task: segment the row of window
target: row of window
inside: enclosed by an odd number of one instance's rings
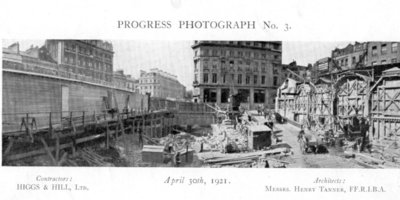
[[[364,49],[364,51],[367,47],[367,43],[362,43],[364,44],[358,44],[352,45],[352,48],[347,47],[343,49],[338,49],[333,51],[333,57],[337,57],[349,54],[351,53],[360,51]]]
[[[102,71],[106,71],[111,72],[112,70],[112,65],[110,64],[105,63],[96,61],[94,61],[91,59],[85,57],[79,56],[77,60],[75,56],[76,55],[70,54],[72,55],[66,54],[64,56],[64,63],[68,64],[81,66],[84,67],[88,67],[97,70]]]
[[[195,44],[202,43],[200,42],[207,43],[224,44],[236,45],[243,46],[255,47],[268,48],[279,50],[281,49],[281,45],[276,43],[261,42],[245,41],[195,41]]]
[[[162,88],[160,86],[156,87],[158,86],[153,86],[149,85],[151,86],[141,86],[138,88],[143,90],[144,89],[155,89],[160,88],[158,89]]]
[[[206,60],[203,60],[203,66],[207,67],[210,66],[215,67],[220,66],[224,66],[228,65],[231,67],[235,66],[235,61],[230,61],[228,62],[215,60],[209,61],[208,59],[204,59]],[[252,65],[256,67],[260,66],[265,67],[267,66],[267,63],[263,62],[252,61],[250,60],[246,60],[244,61],[240,60],[236,62],[236,65],[239,66],[244,64],[248,66],[250,66]]]
[[[364,55],[358,55],[358,59],[357,60],[357,56],[352,56],[351,61],[351,65],[354,65],[358,63],[356,62],[360,62],[362,60],[362,56]],[[341,66],[347,66],[349,63],[349,61],[347,57],[339,60],[338,61],[338,65]]]
[[[382,65],[386,64],[389,64],[387,60],[382,60],[381,59],[380,64],[384,64]],[[392,64],[393,63],[397,63],[397,59],[395,58],[394,58],[390,60]],[[377,65],[378,65],[378,62],[376,61],[375,61],[371,62],[371,64],[372,66]]]
[[[163,89],[163,87],[162,86],[150,85],[148,86],[139,86],[138,89],[144,90],[151,89],[149,90],[154,89]],[[169,88],[168,91],[180,91],[184,88],[180,87],[166,87],[164,88]]]
[[[228,80],[226,79],[230,78],[230,82],[234,82],[235,78],[235,74],[230,74],[230,77],[227,76],[229,75],[222,75],[222,83],[227,83]],[[211,76],[211,83],[218,83],[217,73],[212,73]],[[244,83],[247,85],[250,85],[251,83],[251,77],[250,75],[246,75],[244,78],[245,79]],[[207,73],[203,73],[203,83],[209,83],[209,74]],[[237,77],[237,84],[243,84],[243,75],[242,74],[238,74]],[[257,75],[253,75],[253,84],[258,84],[259,78],[259,76]],[[279,77],[275,76],[273,78],[273,85],[276,86],[278,85],[278,78]],[[264,85],[266,84],[266,76],[262,75],[264,76],[261,76],[261,84]],[[195,82],[198,82],[198,78],[196,73],[195,78]]]
[[[108,59],[112,59],[112,55],[104,53],[103,53],[100,51],[95,50],[90,48],[86,48],[81,46],[69,43],[65,43],[65,49],[69,51],[76,52],[78,49],[78,53],[91,56],[102,57]]]
[[[139,83],[159,83],[160,81],[159,80],[151,79],[141,79],[140,78]]]
[[[84,42],[95,46],[101,48],[111,51],[113,50],[113,48],[112,44],[108,42],[104,42],[100,40],[79,40]]]
[[[160,80],[163,80],[168,83],[179,83],[179,82],[176,77],[161,76],[163,75],[157,76],[157,75],[155,72],[154,75],[153,75],[149,73],[145,75],[141,75],[139,82],[142,83],[160,83]]]
[[[217,102],[217,90],[213,88],[205,88],[203,94],[203,101],[206,102],[213,102],[213,103]],[[265,91],[261,89],[255,89],[253,95],[254,103],[265,103]],[[240,98],[240,102],[246,103],[249,102],[250,94],[250,90],[246,89],[238,89],[238,97]],[[219,102],[223,103],[227,103],[229,102],[230,94],[230,89],[226,88],[222,88],[220,97]]]
[[[77,67],[66,67],[69,72],[81,75],[83,75],[95,78],[95,79],[108,81],[111,82],[111,75],[99,72],[92,71],[90,70]]]
[[[381,55],[386,55],[388,53],[388,49],[387,44],[381,44],[380,47],[380,51]],[[398,51],[398,43],[391,43],[391,48],[390,46],[391,52],[392,53],[397,53]],[[378,46],[372,46],[372,56],[378,56]]]
[[[218,57],[216,56],[229,57],[234,57],[245,58],[250,59],[248,58],[261,59],[281,59],[281,56],[278,54],[272,54],[262,53],[251,51],[233,50],[213,49],[207,49],[203,48],[199,50],[195,50],[195,57],[200,56],[213,56]]]
[[[228,70],[228,69],[232,71],[246,71],[251,72],[249,71],[258,72],[260,71],[260,68],[263,73],[267,72],[267,67],[271,65],[266,66],[268,65],[267,64],[263,62],[262,62],[260,67],[258,62],[254,62],[253,65],[253,67],[251,67],[250,62],[246,63],[246,65],[245,66],[241,65],[243,64],[242,61],[239,61],[237,66],[235,68],[234,61],[230,61],[229,65],[229,69],[225,64],[225,62],[221,63],[221,65],[218,65],[218,63],[214,61],[214,62],[210,63],[212,64],[211,67],[213,70],[217,70],[219,68],[218,67],[222,70]],[[208,61],[204,61],[203,64],[203,70],[209,70],[210,68]],[[277,64],[273,63],[272,62],[272,67],[275,74],[275,71],[277,74]],[[194,66],[194,70],[195,72],[199,70],[199,64],[197,61]]]

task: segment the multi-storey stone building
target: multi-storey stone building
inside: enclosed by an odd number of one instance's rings
[[[330,57],[326,57],[316,61],[312,67],[311,74],[311,78],[312,82],[313,82],[317,81],[319,77],[325,76],[330,74],[334,69],[334,64],[331,58]]]
[[[236,95],[240,97],[242,105],[252,108],[261,105],[273,107],[276,90],[280,84],[279,79],[279,69],[281,66],[282,60],[281,56],[282,52],[282,43],[278,41],[195,41],[192,47],[194,54],[194,89],[193,96],[195,102],[204,102],[217,103],[223,106],[229,103],[231,95]]]
[[[400,42],[366,42],[360,43],[356,42],[355,44],[350,44],[344,48],[341,49],[337,48],[332,51],[332,58],[334,62],[333,65],[341,70],[345,70],[363,67],[368,67],[376,65],[383,65],[396,63],[400,63],[400,49],[399,51]]]
[[[338,68],[342,70],[347,70],[356,68],[364,66],[366,65],[365,59],[367,56],[368,43],[361,43],[355,42],[355,44],[350,44],[345,47],[341,49],[337,48],[332,51],[332,58],[334,62],[333,64]]]
[[[126,74],[125,75],[123,70],[117,70],[113,72],[113,78],[112,82],[115,87],[126,89],[131,91],[135,91],[135,79],[130,75]]]
[[[400,62],[400,42],[368,42],[368,56],[366,61],[366,65],[368,66],[381,65],[389,64],[398,63]]]
[[[136,92],[135,87],[136,79],[134,78],[130,75],[126,75],[126,88],[129,90]]]
[[[151,93],[149,94],[153,97],[157,97],[159,98],[180,100],[184,99],[184,97],[186,90],[185,86],[180,83],[177,79],[177,76],[161,70],[156,68],[153,68],[148,72],[141,70],[138,86],[138,89],[141,94]]]
[[[90,77],[94,79],[103,81],[108,82],[112,82],[113,72],[113,47],[111,43],[99,40],[46,40],[45,46],[49,51],[52,58],[60,65],[65,68],[69,72],[84,75]]]

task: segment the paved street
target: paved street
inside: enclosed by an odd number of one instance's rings
[[[297,135],[300,129],[290,124],[276,124],[275,128],[282,131],[278,134],[282,135],[283,142],[287,143],[292,147],[294,154],[286,159],[292,163],[287,167],[294,168],[358,168],[363,167],[356,163],[356,161],[342,157],[340,153],[339,153],[334,149],[329,149],[330,152],[326,154],[302,154],[300,148],[299,144],[297,141]]]

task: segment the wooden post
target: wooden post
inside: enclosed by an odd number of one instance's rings
[[[386,125],[386,121],[384,119],[383,122],[383,137],[386,137],[387,136],[386,132],[387,133],[386,129],[387,129]],[[382,139],[383,139],[383,138],[382,137]]]
[[[168,127],[167,125],[168,129],[168,134],[171,134],[171,117],[169,117],[168,120]]]
[[[145,129],[145,114],[142,114],[142,134],[147,136]]]
[[[150,137],[153,138],[154,137],[153,133],[154,135],[153,129],[154,117],[152,113],[150,113],[149,117],[150,115]]]
[[[189,145],[187,144],[186,144],[186,163],[188,163],[188,156],[189,152],[188,154]]]
[[[381,123],[381,119],[378,119],[376,120],[378,125],[377,126],[377,132],[376,136],[377,134],[377,139],[379,139],[380,141],[381,137],[381,128],[382,124]]]
[[[63,113],[61,110],[60,115],[60,120],[61,130],[63,130]]]
[[[52,161],[53,165],[57,165],[58,163],[52,154],[46,142],[43,138],[40,138],[41,141],[45,149],[47,154],[50,158]]]
[[[125,128],[123,122],[123,121],[120,117],[118,122],[120,126],[121,130],[121,136],[125,134]]]
[[[135,134],[135,121],[133,118],[132,122],[131,131],[132,135]]]
[[[34,143],[34,139],[33,135],[30,130],[29,127],[29,113],[26,113],[26,121],[22,123],[25,125],[26,132],[29,137],[30,137],[31,141],[31,143]]]
[[[117,120],[115,126],[115,139],[118,139],[119,129],[119,115],[118,113]]]
[[[11,150],[12,147],[14,143],[14,139],[11,137],[8,138],[9,142],[6,149],[3,154],[3,158],[7,156],[7,155]]]
[[[70,115],[70,126],[72,126],[72,115],[73,115],[71,110]]]
[[[49,133],[52,138],[53,138],[53,134],[52,119],[52,114],[50,111],[49,116]]]
[[[73,137],[71,137],[72,144],[71,148],[72,152],[72,156],[75,156],[76,154],[76,150],[77,148],[76,143],[76,139],[74,135]]]
[[[96,113],[94,110],[93,117],[93,122],[95,123],[94,126],[94,131],[96,134],[97,130],[97,122],[98,124],[97,120]]]
[[[58,134],[57,132],[56,137],[56,147],[55,160],[58,161],[59,159],[60,144],[59,132]]]
[[[108,122],[104,122],[106,123],[106,149],[109,149],[109,127]]]
[[[161,117],[161,127],[160,125],[161,129],[160,133],[161,131],[161,137],[164,137],[165,135],[165,122],[164,121],[165,119],[163,114]]]

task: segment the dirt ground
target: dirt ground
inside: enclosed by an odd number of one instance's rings
[[[345,158],[341,152],[334,148],[329,148],[329,153],[323,154],[315,154],[311,153],[307,154],[302,154],[299,143],[297,141],[297,136],[300,129],[290,124],[275,124],[276,128],[282,136],[282,140],[287,143],[291,146],[293,151],[293,155],[285,159],[292,163],[287,166],[290,168],[364,168],[357,163],[357,162],[352,159]]]
[[[334,148],[328,149],[330,153],[322,154],[315,154],[311,153],[307,154],[303,154],[300,149],[300,145],[297,141],[298,128],[290,124],[275,124],[275,130],[281,138],[283,143],[286,143],[292,147],[293,155],[279,158],[290,163],[287,167],[292,168],[364,168],[353,159],[345,158],[342,152]],[[89,145],[87,144],[94,153],[104,158],[104,160],[109,166],[122,167],[174,167],[173,162],[161,163],[147,163],[142,161],[142,152],[139,143],[139,138],[137,134],[125,134],[112,142],[112,147],[109,149],[105,149],[104,142],[100,141]],[[15,166],[50,166],[52,165],[51,161],[47,155],[44,155],[13,162],[6,165]],[[197,158],[196,154],[194,154],[193,162],[187,164],[183,162],[179,167],[204,167],[203,163]],[[194,127],[192,134],[197,136],[201,136],[212,131],[209,127]],[[79,166],[93,166],[78,157],[72,158]]]

